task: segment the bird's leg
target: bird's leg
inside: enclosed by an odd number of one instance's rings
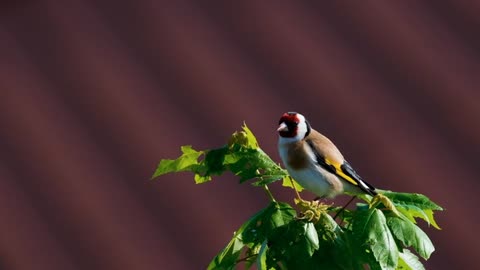
[[[334,215],[333,219],[335,220],[337,216],[341,214],[356,197],[357,196],[353,196],[338,212]]]
[[[401,215],[398,211],[395,206],[390,199],[382,194],[379,194],[375,195],[370,203],[370,204],[369,208],[373,208],[380,204],[380,203],[384,205],[386,209],[392,211],[396,216],[400,217]]]
[[[312,201],[309,201],[302,199],[297,189],[296,188],[292,178],[289,177],[293,188],[295,191],[297,198],[294,199],[295,204],[300,208],[301,213],[298,218],[306,220],[310,222],[317,223],[323,211],[326,213],[326,211],[331,206],[323,204],[319,202],[320,197],[318,197]]]

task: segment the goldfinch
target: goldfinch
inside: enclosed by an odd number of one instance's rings
[[[361,177],[356,173],[337,148],[329,139],[312,128],[303,115],[295,112],[289,112],[282,115],[279,122],[279,126],[277,130],[279,134],[278,148],[280,156],[284,165],[291,176],[303,187],[321,198],[333,198],[340,194],[347,193],[353,195],[365,193],[373,196],[377,194],[374,187],[361,179]]]

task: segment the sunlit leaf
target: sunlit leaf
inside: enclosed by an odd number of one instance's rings
[[[309,222],[307,223],[305,223],[304,227],[306,239],[307,239],[309,244],[310,244],[308,249],[310,255],[313,255],[313,252],[319,248],[319,238],[315,227],[313,223]]]
[[[198,165],[198,158],[205,152],[199,151],[194,150],[191,146],[187,145],[181,147],[182,155],[178,158],[174,160],[165,159],[161,160],[155,172],[151,178],[155,178],[162,175],[167,173],[189,171],[194,171]]]
[[[408,219],[415,223],[416,223],[415,218],[420,218],[430,224],[437,229],[441,229],[437,223],[434,218],[434,211],[441,211],[444,209],[432,201],[427,197],[425,195],[413,193],[403,193],[387,191],[381,191],[381,193],[390,199],[396,207],[398,211],[405,215]]]
[[[289,188],[295,189],[299,192],[301,192],[303,189],[304,188],[290,176],[287,176],[282,179],[282,186],[287,187],[291,187]]]
[[[425,259],[428,259],[433,251],[434,251],[434,247],[431,241],[425,233],[417,226],[409,220],[405,218],[391,215],[387,217],[387,223],[393,235],[405,245],[405,247],[413,247],[417,251],[419,255]]]
[[[398,262],[398,250],[394,239],[387,225],[385,216],[384,216],[383,212],[378,209],[373,208],[368,210],[359,210],[353,220],[353,232],[357,237],[360,245],[365,247],[371,250],[375,258],[383,269],[395,269]]]
[[[407,208],[410,206],[415,206],[421,209],[443,210],[443,208],[429,199],[429,198],[424,195],[415,193],[404,193],[388,191],[382,191],[381,193],[387,197],[397,206],[403,206]]]
[[[418,257],[408,250],[409,249],[404,249],[403,252],[399,253],[399,263],[396,269],[397,270],[425,270],[423,264],[419,261]]]
[[[246,135],[247,143],[247,147],[255,149],[259,147],[259,145],[256,139],[256,138],[252,132],[247,126],[245,123],[242,126],[242,128]]]

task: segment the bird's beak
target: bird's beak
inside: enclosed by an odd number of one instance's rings
[[[279,126],[277,130],[278,132],[283,131],[288,131],[288,127],[283,121]]]

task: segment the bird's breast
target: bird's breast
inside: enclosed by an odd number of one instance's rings
[[[299,143],[294,145],[279,145],[279,152],[282,160],[289,174],[304,188],[321,197],[331,197],[341,192],[342,186],[338,178],[329,172],[326,171],[316,163],[314,152],[303,144]]]
[[[292,170],[287,168],[291,176],[304,188],[315,194],[320,197],[330,196],[331,191],[334,186],[331,181],[333,179],[328,179],[325,174],[320,173],[321,168],[309,168],[298,170]]]
[[[293,169],[298,170],[305,169],[311,166],[315,162],[312,157],[308,152],[302,140],[298,142],[289,144],[281,148],[280,154],[285,165]],[[282,152],[283,149],[283,154]]]

